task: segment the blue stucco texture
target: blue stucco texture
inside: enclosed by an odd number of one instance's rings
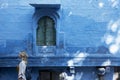
[[[53,66],[68,66],[70,61],[70,65],[77,67],[88,66],[88,67],[103,66],[120,66],[120,56],[119,52],[120,48],[120,40],[119,36],[120,32],[119,25],[120,27],[120,1],[118,0],[1,0],[0,3],[0,67],[11,67],[10,72],[8,68],[7,69],[10,75],[2,68],[0,70],[0,80],[7,80],[3,74],[8,76],[10,77],[11,76],[16,75],[15,67],[17,66],[19,61],[18,57],[18,53],[21,51],[25,50],[28,54],[29,56],[28,61],[30,67],[41,67],[48,66],[46,67]],[[56,46],[47,47],[45,46],[37,46],[36,43],[36,32],[37,22],[40,17],[45,16],[45,15],[50,16],[55,21],[56,35]],[[93,76],[92,71],[94,71],[94,68],[90,69],[88,69],[89,73],[87,73],[86,68],[83,68],[83,73],[84,71],[87,75],[86,79],[80,78],[82,79],[75,79],[78,80],[91,80],[89,79],[94,80],[95,76],[91,78],[90,76]],[[34,7],[29,4],[44,4],[45,9],[37,8]],[[108,74],[109,78],[107,76],[105,80],[112,80],[113,69],[112,69],[110,74]],[[83,75],[85,76],[81,71],[77,70],[76,76]],[[37,71],[33,71],[33,75],[37,75]],[[46,5],[50,4],[54,7],[51,8]],[[54,4],[58,4],[57,10],[54,5]],[[11,69],[15,74],[12,75]],[[45,5],[49,8],[50,9],[46,9]],[[14,80],[18,77],[14,76]],[[36,80],[36,78],[32,79]]]

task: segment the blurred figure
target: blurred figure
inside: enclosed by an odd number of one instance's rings
[[[27,58],[28,56],[26,52],[24,51],[23,51],[19,53],[19,57],[21,58],[21,62],[19,63],[18,70],[18,80],[27,80],[25,74],[26,69],[27,65]]]
[[[66,72],[62,72],[59,76],[59,80],[67,80],[66,77],[67,77],[67,73]]]
[[[70,77],[66,72],[62,72],[59,76],[59,80],[74,80],[74,75],[73,73]]]

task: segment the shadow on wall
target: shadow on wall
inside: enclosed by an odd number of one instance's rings
[[[109,49],[107,47],[103,46],[99,46],[96,52],[96,53],[105,54],[110,54]]]

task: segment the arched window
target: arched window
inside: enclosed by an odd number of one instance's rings
[[[56,34],[55,23],[53,19],[47,16],[45,16],[39,19],[41,20],[38,21],[38,25],[36,33],[36,39],[37,37],[36,41],[38,42],[36,42],[38,46],[52,46],[56,45]]]

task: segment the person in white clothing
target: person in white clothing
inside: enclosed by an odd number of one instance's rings
[[[19,63],[18,70],[18,80],[26,80],[25,71],[26,71],[27,61],[27,57],[28,57],[25,51],[23,51],[19,53],[19,57],[21,58],[21,62]]]
[[[62,72],[61,74],[60,72],[59,79],[60,80],[67,80],[66,77],[67,77],[67,73],[66,72]]]
[[[60,80],[74,80],[74,75],[73,73],[70,77],[66,72],[62,72],[61,74],[60,72],[59,79]]]

